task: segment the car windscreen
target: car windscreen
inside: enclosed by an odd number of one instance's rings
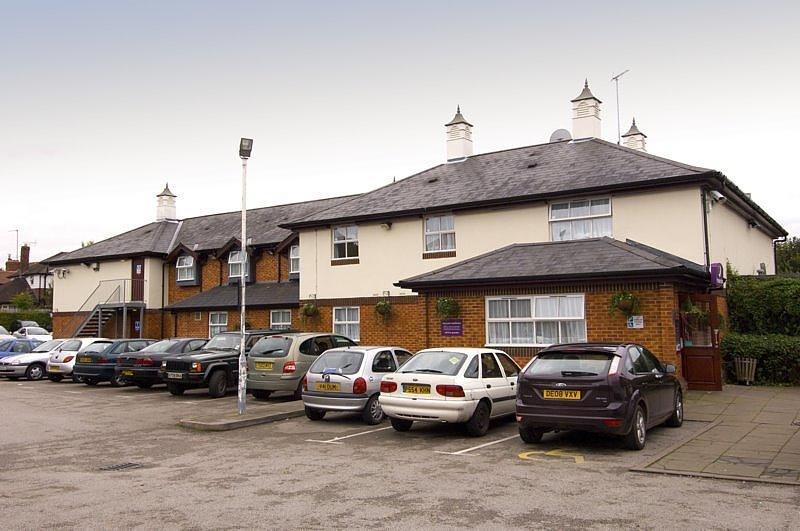
[[[218,334],[209,341],[204,348],[209,349],[232,350],[238,348],[241,340],[241,336],[237,334]]]
[[[143,348],[138,352],[165,352],[179,341],[176,340],[162,340],[151,344]]]
[[[45,329],[38,327],[31,327],[27,328],[27,334],[30,335],[49,335],[49,334]]]
[[[99,353],[104,351],[113,343],[109,342],[94,342],[83,349],[80,353]]]
[[[364,357],[363,352],[357,351],[343,351],[329,350],[321,355],[310,367],[309,371],[315,374],[321,374],[327,369],[333,369],[345,375],[354,374],[359,371]]]
[[[11,346],[13,342],[14,341],[8,340],[7,340],[3,342],[0,342],[0,351],[8,351]]]
[[[445,351],[431,351],[418,353],[402,366],[400,373],[424,373],[435,374],[456,375],[467,358],[467,354]]]
[[[249,356],[266,357],[272,357],[279,358],[287,356],[293,341],[292,337],[280,336],[268,336],[260,339],[253,346],[249,352]]]
[[[599,351],[552,351],[539,354],[530,365],[525,375],[539,377],[573,377],[607,375],[614,353]]]
[[[4,327],[5,326],[0,325],[0,335],[10,335],[9,331]]]
[[[61,340],[51,340],[43,343],[37,346],[32,352],[48,352],[58,347],[63,341]]]

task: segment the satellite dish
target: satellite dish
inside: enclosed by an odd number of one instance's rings
[[[572,139],[571,135],[569,131],[565,129],[557,129],[551,134],[549,142],[551,143],[556,142],[571,140]]]

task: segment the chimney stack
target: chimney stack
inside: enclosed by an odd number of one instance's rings
[[[6,271],[10,272],[14,271],[18,271],[20,267],[20,263],[19,260],[12,259],[11,254],[9,254],[5,265]]]
[[[573,116],[572,135],[573,139],[594,138],[601,138],[601,129],[600,106],[602,102],[593,95],[588,86],[588,78],[582,91],[575,99],[571,100],[573,107]]]
[[[28,270],[30,261],[30,248],[27,244],[23,244],[20,249],[20,264],[19,268],[22,273],[24,273]]]
[[[465,159],[473,154],[473,145],[471,137],[472,124],[466,121],[460,111],[460,106],[458,106],[456,114],[450,122],[445,124],[447,137],[447,162],[462,160]]]
[[[176,195],[172,193],[168,187],[168,182],[163,191],[157,195],[157,214],[156,221],[173,220],[177,220],[176,205]]]
[[[626,133],[622,135],[623,143],[626,147],[641,151],[646,152],[646,140],[647,136],[638,129],[636,125],[635,119],[634,117],[630,128]]]

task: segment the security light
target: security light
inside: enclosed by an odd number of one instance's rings
[[[240,142],[239,153],[240,158],[245,159],[249,158],[251,154],[253,141],[252,139],[245,138],[241,138]]]

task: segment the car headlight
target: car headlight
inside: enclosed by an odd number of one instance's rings
[[[166,369],[167,363],[166,361],[162,361],[161,363],[161,367],[162,369]]]
[[[202,372],[202,364],[199,362],[193,362],[191,366],[191,372]]]
[[[19,365],[22,363],[18,360],[13,360],[9,363],[12,365]]]

